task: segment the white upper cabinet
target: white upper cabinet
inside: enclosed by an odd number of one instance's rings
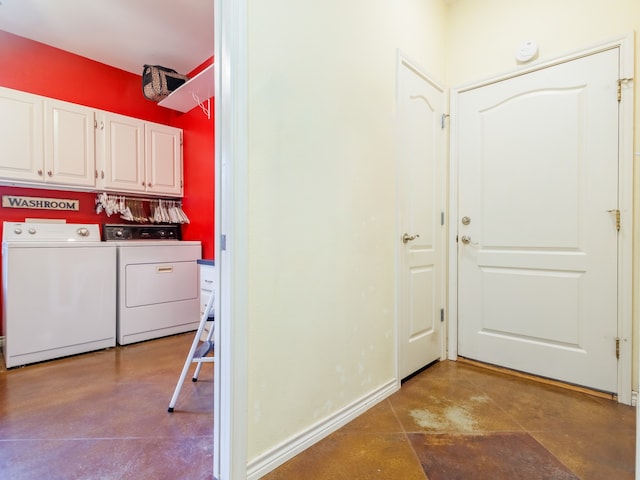
[[[95,155],[94,110],[90,108],[0,87],[0,178],[25,183],[33,182],[64,186],[95,187]]]
[[[6,88],[0,87],[0,184],[13,184],[44,188],[55,188],[135,193],[153,196],[182,197],[183,190],[182,130],[172,127]]]
[[[43,143],[43,104],[41,98],[33,95],[5,88],[0,87],[0,178],[21,181],[35,181],[39,182],[44,180]]]
[[[98,124],[98,148],[97,152],[99,173],[98,178],[98,187],[106,190],[128,192],[144,192],[145,188],[144,128],[145,121],[108,112],[103,112],[99,115]]]
[[[180,129],[107,112],[101,112],[98,124],[98,187],[106,191],[125,192],[164,196],[179,197],[183,195],[182,178],[182,130]]]
[[[64,185],[95,187],[96,183],[95,156],[95,110],[87,107],[57,100],[44,99],[44,181]]]

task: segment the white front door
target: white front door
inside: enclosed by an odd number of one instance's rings
[[[406,60],[400,58],[398,64],[398,93],[397,116],[398,152],[398,188],[399,224],[398,240],[400,248],[399,311],[399,370],[401,379],[442,357],[442,332],[441,309],[444,305],[443,299],[444,231],[443,223],[444,213],[443,189],[446,181],[444,173],[444,148],[445,132],[441,125],[445,101],[445,92]]]
[[[460,356],[610,392],[617,392],[616,342],[618,323],[618,232],[615,225],[618,206],[618,108],[619,48],[614,48],[459,93],[458,99],[459,131],[458,212],[458,249],[458,352]]]

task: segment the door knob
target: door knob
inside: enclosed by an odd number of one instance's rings
[[[471,241],[470,237],[466,235],[462,235],[460,239],[463,244],[469,244]]]
[[[402,237],[402,240],[404,244],[409,243],[407,242],[412,241],[419,237],[419,234],[413,235],[411,236],[406,233],[404,233]]]

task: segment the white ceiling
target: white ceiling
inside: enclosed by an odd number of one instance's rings
[[[24,37],[40,42],[140,75],[144,64],[159,64],[186,74],[212,56],[214,45],[213,19],[214,0],[0,0],[0,29]]]

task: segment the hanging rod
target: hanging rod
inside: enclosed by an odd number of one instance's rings
[[[96,195],[95,206],[95,210],[98,215],[104,211],[108,217],[114,214],[119,214],[121,218],[127,221],[161,223],[190,223],[189,219],[182,209],[182,201],[178,199],[151,198],[141,197],[133,197],[125,195],[109,194],[104,191]],[[147,207],[142,204],[145,203],[151,204]]]
[[[110,197],[114,197],[118,199],[123,199],[126,201],[130,200],[131,201],[154,202],[162,201],[165,202],[173,202],[177,204],[182,205],[182,199],[159,197],[150,198],[146,197],[138,197],[113,193],[102,192],[97,194],[97,198],[104,194]]]

